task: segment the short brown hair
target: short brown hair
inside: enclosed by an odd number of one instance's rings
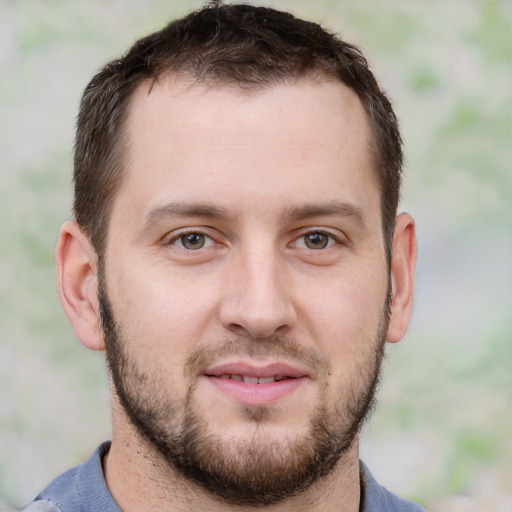
[[[139,40],[122,58],[110,62],[95,75],[84,91],[78,118],[74,156],[75,218],[82,229],[90,238],[100,257],[105,247],[112,204],[123,177],[127,151],[124,126],[133,92],[145,80],[156,80],[164,74],[173,73],[212,85],[232,85],[248,89],[263,89],[276,84],[292,82],[304,78],[323,76],[339,80],[357,93],[369,117],[371,129],[377,180],[381,195],[382,227],[389,262],[402,174],[402,145],[396,117],[386,96],[381,90],[361,50],[343,41],[317,24],[299,19],[288,13],[269,8],[237,4],[232,6],[213,1],[203,8],[169,24],[164,29]]]

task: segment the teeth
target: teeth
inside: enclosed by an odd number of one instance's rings
[[[276,379],[273,375],[272,377],[262,378],[258,378],[258,383],[271,383],[275,381]]]
[[[285,377],[281,376],[259,377],[261,378],[247,376],[236,374],[221,374],[218,378],[225,380],[231,379],[240,382],[248,383],[253,384],[263,384],[275,382],[278,382],[285,379]]]

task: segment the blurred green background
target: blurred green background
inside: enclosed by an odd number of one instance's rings
[[[279,0],[262,2],[314,20],[361,46],[393,103],[402,125],[407,161],[402,207],[415,215],[420,246],[415,313],[407,338],[400,344],[389,347],[379,407],[363,438],[362,455],[380,482],[401,495],[418,500],[432,511],[512,511],[511,315],[512,281],[511,139],[510,2],[497,0]],[[0,0],[0,238],[0,503],[20,504],[28,500],[54,476],[87,458],[98,443],[110,435],[109,405],[102,356],[85,350],[78,344],[59,306],[56,291],[53,252],[60,224],[70,216],[73,130],[80,95],[90,77],[102,65],[124,51],[135,39],[200,5],[200,1],[126,0]]]

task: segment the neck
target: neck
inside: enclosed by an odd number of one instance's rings
[[[107,485],[114,499],[124,512],[140,512],[206,510],[213,512],[222,511],[238,512],[252,507],[230,504],[211,494],[200,486],[184,477],[166,463],[147,441],[142,439],[126,419],[114,419],[114,434],[110,451],[104,458],[103,467]],[[358,448],[357,439],[342,458],[332,473],[314,484],[300,494],[286,499],[276,504],[257,508],[274,512],[294,511],[299,512],[355,512],[359,511],[360,491]]]

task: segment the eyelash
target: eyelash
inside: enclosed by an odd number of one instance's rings
[[[303,240],[306,246],[305,237],[313,235],[319,235],[327,237],[327,246],[318,248],[304,247],[304,249],[315,251],[325,250],[334,246],[340,243],[339,239],[331,233],[327,231],[319,229],[311,229],[306,232],[304,232],[298,237],[293,241],[291,245],[297,245],[298,241]]]
[[[215,244],[215,240],[207,234],[199,230],[190,229],[190,230],[180,232],[171,238],[166,245],[173,245],[179,247],[179,248],[188,252],[194,252],[211,246]],[[328,249],[340,243],[339,239],[329,232],[319,229],[314,229],[303,233],[292,241],[288,246],[297,247],[301,240],[302,240],[305,246],[300,248],[315,251],[319,251]],[[195,249],[184,247],[183,243],[179,244],[176,243],[189,235],[196,235],[204,237],[206,246],[204,245]],[[319,235],[323,237],[327,237],[327,242],[325,247],[307,247],[306,236]]]
[[[209,247],[215,243],[214,239],[210,236],[203,232],[199,230],[190,229],[192,230],[183,231],[179,233],[174,236],[168,241],[166,245],[174,245],[178,247],[183,250],[194,252],[194,249],[190,249],[183,246],[183,244],[179,245],[176,243],[185,237],[192,235],[196,235],[201,236],[205,238],[208,244],[206,247]],[[205,248],[203,245],[202,247],[195,249],[196,251]],[[208,243],[209,239],[210,243]]]

